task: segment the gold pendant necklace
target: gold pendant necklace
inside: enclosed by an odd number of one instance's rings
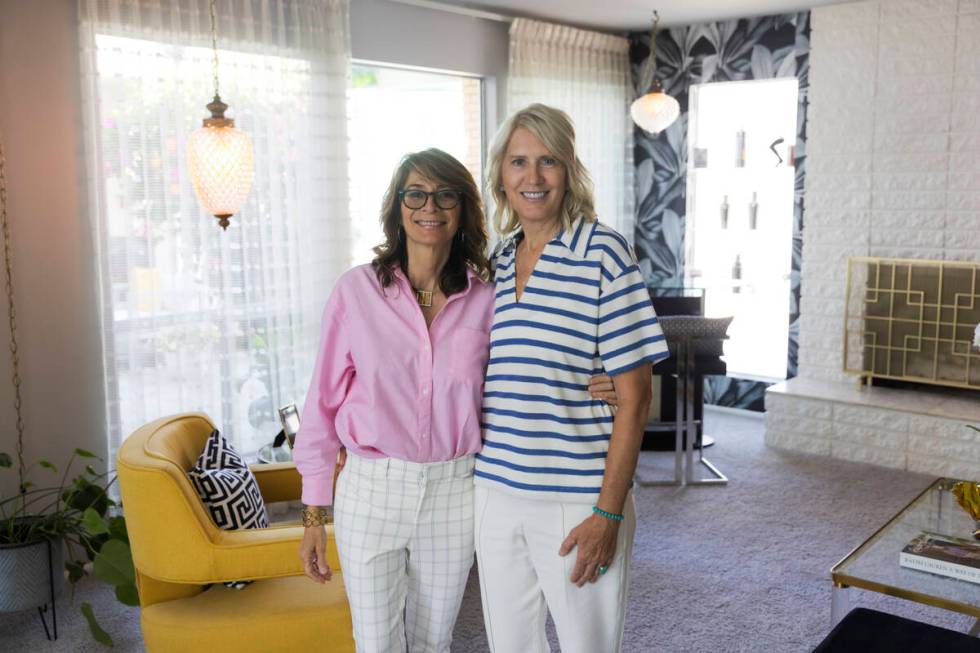
[[[418,304],[423,307],[432,307],[433,291],[423,290],[413,288]]]

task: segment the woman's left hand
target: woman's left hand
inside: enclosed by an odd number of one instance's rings
[[[559,555],[564,556],[577,548],[577,558],[570,578],[571,582],[581,587],[587,582],[596,582],[600,576],[599,567],[609,567],[615,555],[619,523],[596,514],[592,514],[572,530],[559,548]]]
[[[618,397],[611,377],[605,374],[600,374],[590,378],[588,386],[588,392],[593,398],[603,400],[611,406],[618,406]]]

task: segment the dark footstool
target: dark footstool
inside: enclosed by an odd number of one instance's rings
[[[962,633],[865,608],[857,608],[848,613],[845,617],[812,652],[815,653],[894,653],[899,652],[980,653],[980,639]]]

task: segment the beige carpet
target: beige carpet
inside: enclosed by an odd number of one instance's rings
[[[865,465],[779,452],[764,447],[762,419],[724,412],[708,411],[706,431],[718,440],[706,453],[732,480],[727,487],[671,488],[639,488],[636,492],[640,520],[635,547],[624,650],[630,653],[711,651],[720,652],[796,653],[811,650],[830,629],[830,567],[929,483],[930,477]],[[9,653],[81,652],[107,650],[89,641],[85,622],[65,598],[59,604],[59,642],[47,643],[35,612],[0,616],[0,650]],[[106,587],[87,581],[81,584],[74,603],[89,600],[116,641],[115,652],[142,651],[137,610],[118,605]],[[964,631],[973,623],[968,617],[872,593],[852,590],[852,606],[863,605]],[[477,577],[473,570],[455,633],[454,653],[486,652]],[[668,477],[672,471],[672,455],[644,453],[640,462],[642,476]]]

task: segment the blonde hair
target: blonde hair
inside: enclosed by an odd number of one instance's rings
[[[525,128],[537,138],[564,167],[566,174],[566,192],[560,207],[560,220],[563,228],[568,229],[578,216],[590,221],[596,218],[593,195],[593,185],[590,175],[575,153],[575,133],[573,124],[566,112],[540,103],[534,103],[516,112],[506,119],[498,130],[492,143],[488,159],[487,184],[487,194],[493,205],[492,219],[495,230],[502,236],[506,236],[517,230],[519,223],[518,217],[508,201],[502,187],[502,166],[510,138],[516,129]]]

